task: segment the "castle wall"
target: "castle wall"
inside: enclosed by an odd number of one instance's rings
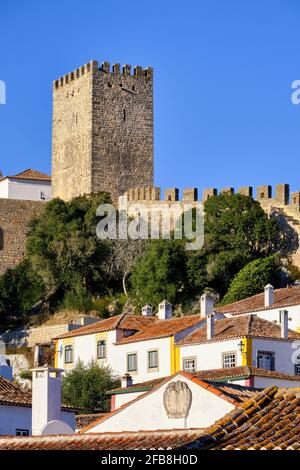
[[[137,65],[131,73],[131,66],[127,65],[121,69],[119,64],[114,64],[111,70],[109,63],[104,62],[100,68],[97,61],[93,61],[53,82],[53,125],[52,174],[53,196],[68,200],[77,195],[100,191],[109,191],[114,199],[132,187],[138,186],[143,187],[153,185],[153,91],[152,68],[143,69]]]
[[[12,268],[21,260],[25,253],[25,247],[29,224],[31,220],[42,212],[44,206],[42,202],[34,201],[29,201],[6,199],[0,199],[0,275],[4,273],[8,268]]]
[[[267,214],[276,217],[279,223],[283,225],[287,237],[289,242],[289,249],[288,253],[283,253],[283,256],[288,256],[295,265],[300,269],[300,191],[294,192],[290,194],[290,188],[288,184],[278,184],[275,189],[273,198],[273,189],[271,185],[258,186],[256,189],[256,199]],[[141,202],[149,208],[154,206],[158,208],[167,204],[171,205],[175,201],[179,212],[183,211],[184,203],[201,201],[199,197],[197,188],[192,188],[184,189],[180,198],[180,196],[178,188],[169,188],[165,190],[163,200],[161,197],[161,192],[160,188],[141,188],[138,187],[129,189],[125,194],[129,203],[136,202]],[[219,191],[215,188],[205,188],[202,193],[202,202],[204,203],[208,199],[217,195]],[[237,193],[250,197],[254,197],[252,186],[245,186],[238,189]],[[220,189],[219,194],[235,194],[234,188],[230,187]]]
[[[59,197],[64,200],[69,200],[78,195],[92,192],[91,180],[92,140],[92,95],[94,62],[83,66],[75,71],[55,81],[53,85],[53,106],[52,129],[52,185],[53,197]]]

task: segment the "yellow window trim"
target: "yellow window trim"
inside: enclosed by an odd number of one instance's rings
[[[244,346],[243,348],[242,359],[242,365],[245,366],[252,366],[252,338],[242,338],[242,342]]]
[[[174,336],[171,336],[170,339],[170,369],[172,375],[180,370],[180,348],[175,345],[174,342]]]

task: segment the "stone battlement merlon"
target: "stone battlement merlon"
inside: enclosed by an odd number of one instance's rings
[[[70,83],[84,75],[88,73],[97,71],[112,75],[129,76],[140,78],[141,76],[152,80],[153,74],[153,67],[142,68],[141,66],[134,66],[132,74],[132,68],[130,64],[126,64],[121,67],[119,63],[116,63],[111,66],[109,62],[104,61],[99,68],[98,61],[93,60],[53,81],[53,89],[55,90],[60,88]]]
[[[198,197],[198,188],[188,188],[183,190],[181,198],[180,197],[178,188],[169,188],[164,190],[164,198],[161,200],[161,189],[157,187],[144,187],[142,188],[134,188],[130,189],[125,193],[129,202],[146,201],[162,201],[176,202],[200,201],[204,202],[211,197],[223,194],[235,194],[235,189],[231,187],[221,188],[219,191],[215,188],[207,188],[203,190],[202,199]],[[271,185],[258,186],[256,189],[256,197],[254,197],[253,186],[246,186],[238,188],[236,193],[255,198],[259,202],[264,206],[269,206],[276,207],[276,204],[288,206],[293,210],[300,211],[300,191],[297,191],[290,194],[290,188],[288,184],[278,184],[275,189],[275,193],[273,198],[273,189]]]

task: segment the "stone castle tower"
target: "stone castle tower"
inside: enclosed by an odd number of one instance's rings
[[[52,180],[53,196],[66,200],[79,195],[100,191],[109,191],[114,200],[130,188],[137,187],[153,186],[153,77],[152,68],[144,69],[137,65],[131,74],[131,65],[126,65],[121,69],[119,64],[114,64],[111,71],[109,62],[105,62],[99,67],[97,61],[92,61],[53,82],[53,126],[52,149]]]

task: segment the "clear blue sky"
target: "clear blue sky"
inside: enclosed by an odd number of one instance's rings
[[[0,79],[7,83],[7,105],[0,105],[0,166],[4,174],[13,174],[29,167],[51,172],[51,108],[52,80],[93,59],[155,67],[155,184],[164,187],[212,187],[269,184],[289,182],[294,190],[300,189],[299,173],[300,139],[300,105],[296,106],[291,103],[291,83],[300,77],[300,2],[296,0],[146,0],[105,0],[43,0],[0,0]]]

